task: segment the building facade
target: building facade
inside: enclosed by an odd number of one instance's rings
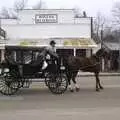
[[[105,44],[110,50],[110,56],[109,60],[106,61],[105,65],[106,71],[117,71],[115,72],[120,71],[120,43],[118,42],[105,42]]]
[[[81,56],[90,56],[91,54],[92,48],[97,47],[95,43],[92,38],[92,18],[90,17],[81,17],[77,18],[75,17],[75,13],[73,9],[46,9],[40,10],[27,9],[20,11],[18,14],[18,18],[16,19],[1,19],[1,24],[2,28],[6,31],[7,35],[6,36],[6,44],[9,45],[24,45],[31,46],[29,45],[40,46],[47,46],[52,38],[53,39],[55,40],[57,44],[56,43],[59,52],[63,52],[67,54],[71,54]]]

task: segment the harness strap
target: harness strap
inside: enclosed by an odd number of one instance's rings
[[[101,63],[99,62],[94,63],[96,64],[86,66],[84,67],[80,67],[80,69],[91,67],[93,67]]]
[[[80,67],[79,70],[81,69],[84,69],[89,67],[93,67],[102,63],[98,62],[94,63],[96,64],[86,66],[84,67]],[[73,72],[78,71],[78,70],[72,70],[69,72]]]

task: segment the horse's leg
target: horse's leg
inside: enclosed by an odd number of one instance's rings
[[[71,92],[75,92],[74,91],[71,85],[71,81],[72,73],[68,72],[70,73],[67,73],[68,83],[68,88]]]
[[[100,82],[99,76],[99,72],[98,75],[98,84],[100,89],[104,89]]]
[[[96,91],[99,91],[99,85],[98,87],[99,83],[99,79],[98,75],[99,75],[96,71],[95,75],[96,79]]]
[[[76,91],[78,92],[80,89],[80,88],[77,83],[75,79],[77,75],[78,71],[77,71],[75,72],[74,72],[72,76],[72,80],[75,86]]]

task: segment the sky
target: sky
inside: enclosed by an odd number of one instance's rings
[[[55,8],[59,9],[60,8],[69,9],[74,8],[78,8],[82,11],[86,11],[87,15],[92,17],[96,16],[97,13],[100,12],[104,15],[109,16],[111,13],[112,8],[115,2],[120,2],[120,0],[42,0],[42,2],[44,2],[46,4],[47,8]],[[0,10],[3,6],[4,7],[12,8],[12,6],[15,0],[0,0]],[[28,4],[27,7],[29,7],[36,4],[36,3],[40,1],[41,0],[28,0]]]

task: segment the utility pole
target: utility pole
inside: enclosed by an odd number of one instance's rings
[[[101,50],[103,47],[103,32],[102,28],[100,32],[101,38]],[[106,70],[105,69],[105,61],[102,57],[102,64],[101,68],[102,66],[102,71]]]
[[[104,44],[103,39],[103,30],[100,31],[101,33],[100,32],[101,36],[101,48],[103,48],[103,42]]]
[[[1,17],[0,19],[0,40],[1,38]]]

